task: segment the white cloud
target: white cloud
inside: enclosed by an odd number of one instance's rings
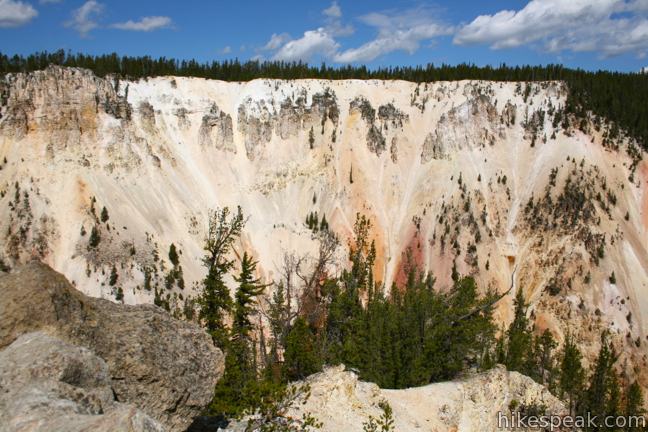
[[[354,32],[353,27],[342,22],[342,11],[335,0],[328,9],[323,10],[325,25],[317,29],[305,31],[301,38],[291,39],[286,33],[274,34],[261,50],[275,51],[273,59],[290,61],[301,60],[308,61],[317,57],[339,63],[368,62],[388,53],[399,50],[412,53],[420,48],[421,42],[430,40],[438,36],[451,34],[453,28],[442,23],[434,17],[433,11],[429,8],[421,7],[400,12],[390,11],[379,13],[371,13],[360,18],[360,22],[375,29],[377,34],[374,39],[358,47],[341,50],[337,38],[350,35]]]
[[[26,24],[38,15],[38,12],[29,4],[21,1],[7,0],[0,0],[0,27],[17,27]]]
[[[374,27],[379,31],[376,38],[356,48],[348,49],[336,55],[334,60],[341,63],[368,62],[388,53],[400,50],[405,51],[411,54],[418,50],[421,42],[452,33],[453,29],[435,19],[431,11],[424,8],[418,8],[399,13],[390,12],[380,13],[372,13],[361,17],[361,21],[370,26]]]
[[[60,3],[64,0],[39,0],[39,3],[42,4],[53,4]]]
[[[231,53],[232,50],[230,46],[226,46],[220,51],[222,55],[223,54],[227,54]]]
[[[323,10],[323,14],[330,17],[339,18],[343,15],[341,9],[338,4],[337,1],[333,1],[333,2],[329,8]]]
[[[519,46],[530,42],[535,41],[565,30],[572,26],[577,25],[584,20],[588,22],[599,21],[609,15],[619,0],[532,0],[520,11],[504,10],[492,15],[481,15],[469,24],[460,29],[455,38],[455,42],[459,44],[476,43],[491,43],[493,48],[503,48]]]
[[[65,23],[66,26],[75,30],[79,33],[81,37],[86,37],[89,33],[89,32],[98,27],[98,23],[96,21],[97,16],[103,12],[104,8],[104,5],[94,0],[89,0],[79,8],[73,11],[71,20]]]
[[[598,52],[603,56],[611,56],[631,52],[639,56],[645,53],[648,48],[648,21],[644,15],[648,10],[648,0],[636,0],[627,2],[623,0],[531,0],[525,7],[517,11],[503,10],[493,15],[481,15],[468,24],[459,29],[454,38],[454,43],[462,45],[484,43],[495,49],[512,48],[530,44],[534,44],[547,51],[558,52],[567,50],[575,52]]]
[[[318,55],[325,57],[333,57],[339,48],[339,45],[330,34],[329,35],[323,27],[316,30],[307,30],[301,38],[287,42],[277,51],[273,57],[274,60],[295,61],[302,60],[307,61]]]
[[[629,10],[637,12],[648,12],[648,0],[634,0],[629,3],[627,7],[628,9]]]
[[[336,1],[334,1],[329,8],[323,10],[322,13],[325,17],[325,28],[328,33],[333,36],[348,36],[354,33],[355,29],[349,24],[344,24],[342,21],[342,10]]]
[[[129,20],[125,22],[113,24],[111,27],[122,30],[139,31],[147,32],[159,29],[171,27],[172,22],[171,18],[164,16],[148,16],[142,18],[138,21]]]
[[[316,57],[327,58],[333,58],[337,53],[340,45],[334,38],[339,37],[348,36],[354,32],[353,27],[342,22],[342,10],[335,0],[328,8],[323,10],[322,13],[325,17],[325,25],[314,30],[305,31],[302,37],[297,39],[292,39],[287,33],[273,34],[270,39],[260,50],[275,51],[272,60],[295,61],[308,61]]]
[[[290,36],[286,33],[279,34],[273,33],[270,39],[262,48],[262,50],[275,50],[282,46],[286,42],[290,40]]]

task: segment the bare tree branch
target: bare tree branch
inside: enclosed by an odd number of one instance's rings
[[[453,321],[452,325],[454,326],[463,320],[471,317],[476,314],[481,312],[493,306],[497,303],[503,298],[511,292],[514,286],[514,280],[515,274],[517,270],[517,264],[511,275],[511,281],[509,289],[491,301],[475,309]]]

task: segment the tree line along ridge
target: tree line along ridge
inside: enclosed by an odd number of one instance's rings
[[[120,56],[115,53],[99,55],[74,54],[60,50],[55,52],[40,52],[25,56],[0,53],[0,74],[39,71],[51,65],[85,68],[102,77],[113,74],[130,79],[140,79],[163,76],[195,77],[228,81],[248,81],[261,78],[274,79],[320,79],[333,80],[352,79],[403,80],[417,83],[440,81],[476,80],[517,82],[560,81],[566,82],[569,90],[565,108],[565,112],[584,119],[590,114],[602,117],[615,124],[638,142],[644,150],[648,149],[648,88],[648,73],[629,73],[600,70],[596,72],[569,68],[555,64],[540,66],[478,66],[466,63],[455,65],[436,65],[369,68],[364,65],[348,65],[334,67],[323,63],[318,67],[302,62],[267,61],[246,61],[232,60],[203,62],[162,57],[156,59],[149,56]]]

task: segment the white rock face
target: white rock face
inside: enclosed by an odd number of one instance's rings
[[[565,415],[567,411],[564,405],[543,387],[527,377],[515,372],[507,372],[502,366],[464,379],[402,390],[383,390],[373,384],[359,381],[355,374],[344,370],[344,366],[328,368],[303,382],[309,386],[310,396],[302,403],[298,402],[288,415],[299,418],[305,413],[309,413],[323,424],[322,432],[363,431],[363,425],[369,421],[369,417],[380,418],[384,413],[379,404],[386,401],[393,410],[394,430],[401,432],[417,432],[422,431],[449,432],[498,431],[498,412],[507,417],[511,415],[511,408],[519,409],[523,406],[544,406],[546,414]]]
[[[607,126],[571,124],[558,118],[567,93],[562,83],[506,83],[466,81],[419,84],[400,81],[256,80],[240,84],[192,78],[166,77],[132,82],[98,78],[84,70],[52,68],[42,72],[6,76],[0,85],[0,256],[10,266],[36,255],[67,276],[83,293],[114,299],[120,287],[127,303],[153,302],[155,288],[181,314],[183,299],[194,295],[193,285],[205,275],[200,260],[208,212],[210,208],[241,205],[249,220],[237,249],[249,251],[260,264],[260,277],[275,279],[283,252],[314,253],[317,242],[303,221],[315,210],[344,241],[349,238],[358,211],[371,218],[378,256],[375,272],[387,287],[402,278],[403,256],[409,247],[418,265],[436,275],[439,290],[448,286],[453,262],[461,273],[474,275],[482,289],[505,290],[516,265],[516,289],[523,289],[538,329],[551,328],[560,340],[569,328],[590,356],[598,350],[600,330],[611,329],[618,350],[637,371],[646,370],[648,323],[648,164],[643,154],[630,158],[628,140],[622,140],[618,150],[604,144]],[[172,266],[167,256],[171,242],[179,248],[185,288],[165,280]],[[512,296],[501,301],[495,317],[505,325],[511,318]],[[87,248],[93,226],[102,237],[96,248]],[[102,223],[100,213],[105,206],[110,219]],[[109,284],[112,265],[119,279]],[[340,250],[340,265],[346,265],[344,250]]]

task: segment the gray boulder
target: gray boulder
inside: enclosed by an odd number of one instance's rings
[[[65,277],[40,262],[32,262],[9,274],[0,276],[0,349],[9,345],[22,334],[40,330],[72,344],[89,349],[107,363],[114,400],[131,403],[173,431],[184,430],[210,401],[216,383],[223,373],[224,361],[222,352],[214,347],[208,335],[198,326],[173,319],[164,310],[152,305],[128,306],[86,296],[72,287]]]
[[[88,349],[75,346],[40,332],[24,334],[0,353],[0,432],[29,431],[67,432],[86,431],[107,431],[160,432],[164,430],[160,424],[133,406],[115,402],[111,388],[111,382],[107,364]]]

